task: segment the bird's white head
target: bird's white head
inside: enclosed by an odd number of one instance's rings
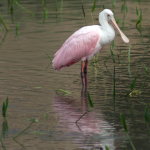
[[[120,34],[122,39],[125,43],[129,43],[129,40],[126,36],[121,30],[117,24],[115,20],[113,12],[109,9],[104,9],[103,11],[99,13],[99,21],[102,26],[105,26],[107,24],[111,24],[116,30],[117,28],[117,30]]]

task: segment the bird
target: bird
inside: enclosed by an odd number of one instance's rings
[[[122,39],[125,43],[129,43],[129,39],[127,37],[121,30],[117,24],[114,17],[114,13],[109,9],[105,9],[99,13],[99,25],[94,25],[86,26],[82,27],[73,33],[64,43],[60,48],[54,55],[54,57],[52,61],[52,65],[55,70],[59,70],[63,68],[63,67],[67,67],[72,65],[80,61],[81,61],[81,76],[82,78],[86,78],[88,62],[93,56],[101,50],[103,46],[113,41],[115,37],[115,29],[118,31]]]

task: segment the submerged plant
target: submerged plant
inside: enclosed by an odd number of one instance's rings
[[[3,101],[2,110],[2,115],[5,119],[7,113],[8,105],[8,101],[9,103],[8,96],[4,102]]]
[[[89,106],[93,108],[94,106],[93,100],[89,92],[87,94],[88,102]]]
[[[115,47],[115,43],[114,40],[111,44],[110,49],[111,57],[114,64],[115,62],[115,55],[113,51]]]
[[[70,95],[71,93],[71,92],[63,89],[60,89],[56,90],[56,93],[59,95]]]
[[[128,11],[128,7],[126,1],[127,0],[123,0],[123,3],[121,7],[121,12],[125,14],[123,15],[126,15]]]
[[[5,31],[8,31],[8,27],[2,16],[0,14],[0,24],[4,27]]]
[[[125,132],[131,146],[132,150],[136,150],[136,148],[131,139],[131,137],[130,137],[128,128],[125,115],[124,114],[120,114],[120,120],[123,127],[124,131]]]
[[[105,149],[106,150],[110,150],[108,146],[106,144]]]
[[[96,4],[97,0],[93,0],[93,2],[91,10],[92,14],[94,12],[96,8]]]
[[[136,13],[137,17],[136,24],[136,29],[140,32],[141,32],[142,26],[142,18],[143,20],[142,14],[142,10],[137,8],[136,9]]]
[[[142,92],[139,90],[133,89],[129,94],[130,97],[136,97],[140,95],[141,95]]]
[[[150,107],[146,106],[145,108],[144,115],[145,121],[146,123],[150,123]]]
[[[20,0],[7,0],[8,5],[8,9],[11,15],[15,14],[14,13],[15,8],[16,6],[20,8],[28,13],[32,14],[33,16],[33,13],[29,10],[23,6],[22,5],[21,3],[20,5]]]
[[[128,53],[128,72],[130,76],[131,74],[131,46],[129,46]]]

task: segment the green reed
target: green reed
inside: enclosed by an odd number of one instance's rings
[[[115,55],[113,51],[115,47],[115,43],[114,40],[111,44],[110,49],[111,56],[113,63],[117,62],[115,60]]]
[[[67,90],[62,89],[58,89],[57,91],[56,89],[56,94],[61,95],[66,95],[66,96],[71,94],[71,92]]]
[[[129,46],[128,51],[128,72],[131,77],[131,46]]]
[[[110,149],[106,144],[105,149],[106,150],[110,150]]]
[[[15,31],[16,36],[20,35],[19,34],[19,31],[20,25],[21,24],[17,23],[16,22]]]
[[[145,64],[143,67],[146,74],[149,75],[150,71],[150,70]]]
[[[144,118],[146,123],[150,123],[150,107],[148,105],[145,107],[144,114]]]
[[[5,31],[8,31],[8,27],[5,21],[1,15],[0,16],[0,24],[4,27]]]
[[[116,75],[115,66],[114,64],[113,77],[113,100],[114,106],[114,110],[115,112],[116,99]]]
[[[81,4],[82,12],[84,18],[85,20],[85,12],[83,0],[82,1],[82,6]]]
[[[129,91],[128,96],[132,97],[136,97],[140,95],[141,95],[142,92],[138,89],[134,89],[136,88],[137,80],[137,78],[136,77],[131,81],[130,88],[130,93]]]
[[[94,12],[96,8],[96,4],[97,0],[93,0],[93,2],[91,10],[92,14]]]
[[[122,24],[123,29],[124,28],[126,17],[126,16],[128,12],[128,8],[126,0],[123,0],[123,3],[121,7],[121,12],[123,13]]]
[[[136,6],[136,13],[137,17],[136,24],[136,29],[140,32],[141,32],[142,26],[142,22],[143,18],[142,14],[142,10],[137,8]]]
[[[45,21],[48,17],[49,10],[48,12],[46,0],[41,0],[42,6],[42,17],[43,15],[42,19],[43,17],[43,22],[45,22]]]
[[[123,3],[121,7],[121,12],[125,15],[126,15],[128,11],[128,7],[126,1],[127,0],[123,0]]]
[[[9,103],[8,96],[4,102],[3,101],[2,110],[2,116],[5,118],[7,115],[8,103]]]
[[[24,7],[20,2],[20,0],[7,0],[8,5],[8,9],[11,15],[15,14],[14,13],[14,9],[15,11],[16,7],[18,7],[25,11],[25,12],[29,13],[33,15],[33,12]]]
[[[95,107],[94,106],[93,100],[89,92],[87,94],[88,103],[91,108]]]
[[[132,149],[132,150],[136,150],[136,148],[132,141],[132,140],[129,134],[129,130],[127,125],[126,118],[124,114],[120,114],[120,120],[123,127],[124,131],[125,132],[130,144],[130,145]]]

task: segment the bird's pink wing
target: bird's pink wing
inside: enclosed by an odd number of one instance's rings
[[[66,41],[62,46],[55,54],[55,56],[52,62],[53,63],[53,67],[58,70],[62,68],[62,67],[69,66],[79,61],[83,58],[88,56],[91,55],[94,50],[99,39],[99,34],[95,31],[88,31],[90,32],[82,33],[78,32],[74,34],[66,40]]]

